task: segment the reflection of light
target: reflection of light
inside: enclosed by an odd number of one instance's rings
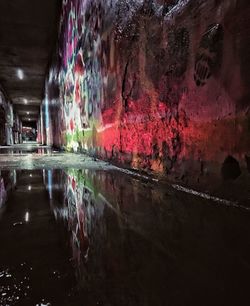
[[[28,120],[31,121],[30,117]]]
[[[30,218],[30,216],[29,212],[26,212],[25,217],[25,222],[29,222]]]
[[[32,174],[30,174],[30,177],[32,177]]]
[[[23,80],[24,76],[23,70],[19,69],[17,71],[17,75],[20,80]]]
[[[24,103],[27,104],[28,104],[28,100],[27,99],[23,99]]]
[[[52,193],[52,172],[50,169],[48,172],[48,190],[50,199],[52,199],[53,198]]]
[[[43,171],[43,182],[46,186],[46,172],[44,168]]]
[[[47,94],[46,93],[45,102],[45,119],[46,135],[46,139],[47,139],[46,143],[49,144],[50,144],[49,131],[50,124],[49,119],[49,103]]]
[[[15,169],[13,172],[13,180],[15,186],[17,182],[17,174]]]
[[[28,190],[31,191],[32,189],[32,187],[30,186],[28,186]]]
[[[31,112],[27,112],[27,115],[31,114],[29,113]]]

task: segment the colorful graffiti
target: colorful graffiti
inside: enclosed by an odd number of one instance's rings
[[[63,221],[67,228],[69,234],[70,244],[72,251],[72,260],[76,268],[77,266],[77,276],[82,280],[85,278],[84,271],[86,271],[86,265],[89,260],[89,254],[91,246],[96,247],[92,239],[96,239],[95,234],[98,227],[99,234],[100,236],[102,231],[101,218],[104,210],[105,202],[100,198],[91,178],[85,170],[75,170],[62,171],[44,171],[44,176],[51,203],[52,210],[57,221]],[[55,184],[59,187],[55,191]]]
[[[75,269],[79,285],[82,290],[86,289],[85,301],[89,298],[93,299],[100,298],[96,293],[92,294],[93,288],[102,291],[104,284],[115,299],[120,300],[119,286],[110,286],[110,281],[119,284],[120,277],[130,277],[131,273],[123,273],[123,269],[128,269],[127,264],[128,257],[127,253],[130,247],[131,235],[135,236],[144,243],[144,238],[145,232],[140,230],[141,222],[152,230],[152,224],[147,224],[140,218],[141,213],[133,215],[135,209],[145,213],[145,201],[141,200],[145,191],[140,189],[136,182],[119,173],[113,174],[106,171],[96,171],[88,169],[82,170],[71,170],[53,170],[52,172],[44,171],[44,176],[51,202],[51,208],[57,221],[63,224],[68,231],[69,243],[72,255],[71,262]],[[134,291],[134,286],[138,286],[137,281],[132,278],[128,280],[128,284],[134,283],[130,290]],[[141,254],[139,250],[133,250],[141,263]],[[147,198],[149,206],[146,215],[150,210],[151,197]],[[147,243],[154,243],[153,238],[149,237]],[[106,293],[101,293],[102,299],[106,297]],[[124,201],[128,197],[130,202]],[[145,273],[145,266],[142,271]],[[134,217],[139,219],[134,221]],[[134,229],[135,233],[131,230]]]
[[[71,151],[87,152],[105,159],[114,160],[134,168],[165,174],[172,174],[184,180],[191,171],[197,174],[195,180],[204,178],[204,172],[220,174],[220,168],[228,155],[232,155],[246,168],[244,155],[249,151],[250,145],[247,129],[247,105],[238,114],[236,105],[246,93],[246,87],[236,94],[233,90],[235,80],[242,80],[236,48],[231,48],[237,30],[230,36],[224,26],[227,16],[232,13],[223,1],[210,1],[202,6],[193,0],[165,2],[161,1],[85,0],[63,0],[57,55],[47,78],[43,117],[44,133],[50,142]],[[194,30],[193,25],[193,8],[199,7],[202,20],[209,20],[208,24],[203,23]],[[211,12],[217,10],[224,13],[211,17]],[[233,14],[246,13],[240,9]],[[230,74],[227,63],[230,58]],[[245,44],[243,39],[239,44]]]
[[[124,306],[165,305],[166,297],[166,292],[173,293],[168,296],[171,305],[186,305],[186,294],[184,301],[180,300],[176,303],[176,298],[180,297],[180,285],[187,289],[186,274],[197,280],[191,286],[190,301],[193,301],[193,290],[200,290],[199,286],[201,278],[197,271],[205,272],[211,279],[205,281],[204,288],[204,295],[207,291],[207,281],[212,284],[217,278],[217,270],[210,274],[211,268],[217,259],[219,264],[229,254],[228,250],[235,249],[235,240],[232,245],[225,241],[224,235],[215,235],[214,233],[222,233],[226,230],[240,235],[242,231],[242,226],[239,233],[239,224],[249,230],[248,221],[243,213],[234,207],[211,205],[201,205],[200,198],[195,197],[189,198],[188,202],[185,194],[177,194],[164,185],[151,183],[143,183],[133,176],[125,175],[121,171],[99,170],[89,168],[81,170],[76,169],[44,171],[44,175],[50,199],[51,207],[63,237],[63,244],[68,246],[69,252],[64,251],[70,260],[66,263],[73,266],[77,280],[77,292],[82,292],[82,297],[79,301],[87,305],[117,305]],[[222,254],[214,249],[211,257],[211,243],[199,238],[200,236],[212,239],[222,250]],[[235,263],[234,251],[230,262]],[[205,263],[198,260],[206,257]],[[216,288],[220,285],[222,279],[219,279]],[[191,242],[192,248],[186,248]],[[73,297],[76,291],[71,290]],[[193,265],[196,257],[195,270]],[[73,302],[68,305],[78,305]],[[245,245],[247,255],[248,246]],[[245,237],[249,234],[246,230]],[[222,301],[226,300],[223,295]]]

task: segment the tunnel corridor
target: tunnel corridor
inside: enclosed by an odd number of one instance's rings
[[[249,305],[250,263],[250,38],[250,4],[247,0],[0,0],[0,293],[0,306],[142,306]]]

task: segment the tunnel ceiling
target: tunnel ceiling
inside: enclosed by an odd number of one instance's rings
[[[23,120],[31,119],[31,121],[37,119],[39,111],[39,106],[42,100],[45,75],[52,51],[56,41],[57,33],[58,18],[60,9],[60,0],[0,0],[0,83],[9,99],[13,102],[15,112],[16,110]]]

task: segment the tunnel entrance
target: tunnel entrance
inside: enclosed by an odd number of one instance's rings
[[[24,143],[27,142],[36,142],[37,140],[37,126],[36,122],[23,122],[22,133],[22,139]]]

